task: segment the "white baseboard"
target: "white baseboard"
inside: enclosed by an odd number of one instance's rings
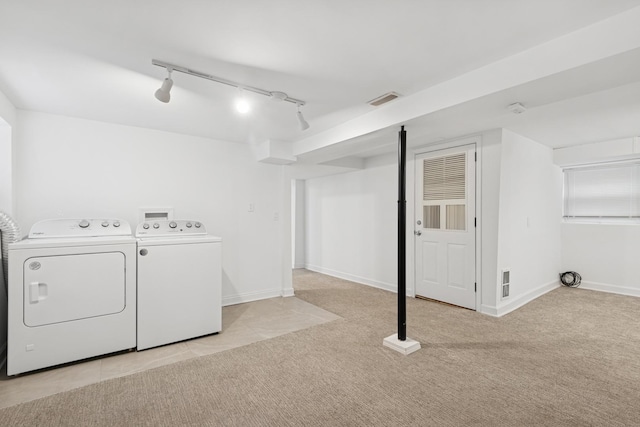
[[[386,283],[374,280],[365,278],[347,273],[341,272],[326,268],[309,264],[305,264],[305,269],[316,272],[338,278],[362,284],[381,289],[397,293],[397,285],[393,284]]]
[[[266,299],[283,296],[283,290],[280,288],[263,291],[251,292],[222,297],[222,306],[226,306]]]
[[[476,312],[494,317],[499,317],[498,314],[498,310],[495,306],[481,305],[480,309]]]
[[[282,290],[281,295],[283,297],[290,297],[295,296],[293,288],[290,288]]]
[[[521,307],[543,295],[561,286],[560,282],[557,280],[547,283],[527,292],[524,294],[512,299],[511,298],[503,300],[501,304],[491,310],[491,307],[486,307],[489,311],[483,313],[497,317],[501,317]]]
[[[599,283],[598,282],[582,281],[579,288],[598,291],[631,296],[640,297],[640,288],[633,288],[620,286],[616,285]]]

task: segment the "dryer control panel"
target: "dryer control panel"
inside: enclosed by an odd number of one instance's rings
[[[119,219],[51,219],[38,222],[32,226],[28,238],[54,238],[77,237],[131,236],[131,227],[127,221]]]
[[[192,220],[150,220],[139,224],[136,229],[135,236],[138,237],[155,237],[182,236],[205,235],[207,234],[205,227],[201,222]]]

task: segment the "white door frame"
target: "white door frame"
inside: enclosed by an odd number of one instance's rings
[[[482,257],[481,246],[482,224],[481,213],[482,201],[481,194],[482,184],[481,180],[482,150],[482,135],[474,135],[444,142],[433,145],[428,145],[412,148],[407,154],[407,175],[412,177],[406,180],[407,219],[406,236],[406,285],[407,295],[415,298],[415,246],[414,225],[416,220],[415,215],[415,187],[416,165],[416,156],[430,152],[472,144],[476,145],[477,160],[475,169],[476,179],[476,217],[475,240],[476,257],[475,262],[475,280],[477,284],[476,293],[476,311],[481,311],[482,304],[481,261]]]

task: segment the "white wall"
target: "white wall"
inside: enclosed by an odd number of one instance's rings
[[[15,122],[16,118],[16,109],[6,96],[0,90],[0,116],[9,126],[13,126]]]
[[[592,289],[629,295],[640,296],[640,263],[637,258],[640,253],[640,228],[636,225],[612,224],[590,224],[562,223],[562,256],[561,271],[577,271],[582,277],[581,288]],[[628,138],[554,150],[554,156],[556,163],[562,166],[635,158],[640,157],[640,145],[637,137]]]
[[[12,214],[13,207],[12,176],[12,129],[0,116],[0,210],[10,215]]]
[[[560,169],[553,164],[552,150],[507,130],[493,130],[474,137],[467,137],[438,144],[438,149],[475,142],[478,149],[478,179],[479,193],[477,209],[479,247],[477,269],[479,300],[478,311],[499,317],[557,286],[560,269],[560,238],[562,178]],[[381,157],[379,161],[368,161],[366,169],[334,176],[310,179],[306,181],[307,243],[307,268],[328,274],[395,291],[397,287],[396,213],[397,209],[397,164]],[[510,298],[504,301],[500,299],[499,286],[500,268],[511,268],[513,280]],[[408,261],[407,294],[413,294],[412,249],[408,243]],[[411,179],[413,168],[411,159],[407,166],[407,202],[410,207],[413,202]],[[408,209],[408,221],[414,221]]]
[[[13,142],[15,138],[15,133],[13,129],[16,119],[16,110],[6,96],[0,91],[0,209],[9,215],[13,215],[13,197],[12,182]]]
[[[280,166],[257,163],[246,145],[152,130],[32,112],[20,111],[17,119],[18,143],[15,147],[15,171],[16,219],[25,232],[38,220],[59,217],[118,217],[127,220],[134,228],[139,221],[139,207],[174,207],[175,218],[188,218],[203,221],[210,233],[223,238],[223,303],[228,304],[281,295],[283,291],[283,245],[282,230],[291,224],[280,224],[291,216],[282,212],[285,186],[289,186]],[[254,205],[254,212],[249,212],[249,204]]]
[[[14,133],[12,127],[15,123],[16,111],[14,107],[2,92],[0,92],[0,210],[10,215],[13,215],[12,163],[13,159],[13,145]],[[4,356],[6,347],[7,311],[7,298],[3,274],[3,269],[2,262],[0,262],[0,367],[4,362]]]
[[[305,211],[306,197],[305,180],[292,180],[292,243],[293,253],[292,262],[293,268],[304,268],[306,263],[305,260]]]
[[[307,268],[328,274],[395,291],[397,286],[397,155],[368,159],[366,169],[322,178],[306,180],[307,216]],[[445,142],[444,146],[464,145],[475,141],[478,145],[480,172],[477,184],[481,187],[481,199],[477,205],[477,211],[481,248],[478,266],[478,283],[482,302],[477,311],[483,311],[487,307],[495,313],[496,299],[496,276],[501,145],[502,131],[494,130],[475,137]],[[413,265],[413,236],[408,229],[407,240],[407,294],[411,296],[414,292]],[[413,155],[409,153],[407,165],[407,206],[413,206]],[[408,223],[413,222],[413,210],[407,209]]]
[[[622,160],[636,158],[640,157],[640,137],[630,137],[621,139],[614,140],[555,149],[553,152],[554,162],[561,167],[575,165],[581,165],[607,161]]]
[[[476,207],[478,218],[477,225],[480,241],[480,249],[476,254],[479,259],[477,275],[479,279],[478,284],[480,294],[480,306],[476,309],[482,313],[495,314],[495,310],[497,294],[497,270],[499,214],[502,130],[499,129],[483,133],[478,151],[478,161],[477,165],[480,169],[480,180],[475,185],[480,188],[481,194]]]
[[[502,315],[559,286],[558,276],[561,264],[561,238],[562,172],[553,162],[553,153],[551,149],[505,129],[502,136],[502,151],[500,181],[499,225],[498,238],[498,264],[497,315]],[[510,289],[510,297],[500,300],[500,272],[504,269],[510,269],[511,282]]]
[[[582,277],[581,288],[591,289],[636,296],[640,296],[640,228],[636,225],[602,224],[581,224],[563,223],[562,228],[562,262],[561,271],[577,271]]]
[[[306,180],[306,255],[306,268],[335,276],[394,291],[397,287],[397,221],[396,217],[397,201],[397,166],[393,164],[380,166],[332,176]]]

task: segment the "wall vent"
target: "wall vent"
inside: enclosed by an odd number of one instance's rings
[[[501,287],[502,291],[501,295],[501,299],[505,299],[505,298],[509,297],[510,289],[510,270],[506,269],[507,270],[502,270],[502,274]]]
[[[398,93],[394,92],[389,92],[370,101],[368,101],[368,105],[369,104],[376,107],[389,102],[399,97],[400,96]]]

